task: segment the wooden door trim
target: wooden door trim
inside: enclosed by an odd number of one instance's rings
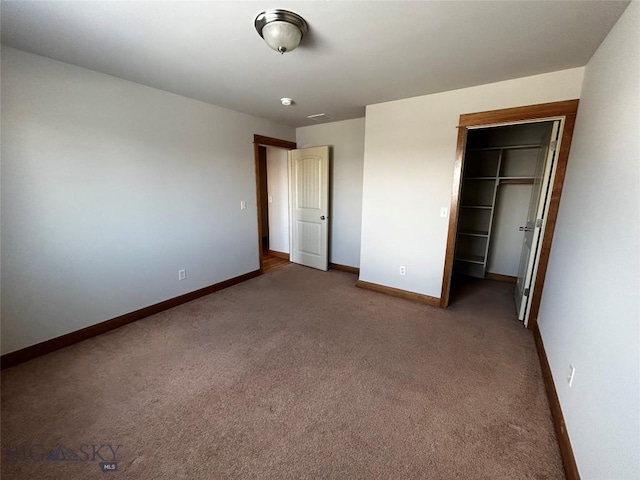
[[[283,148],[289,150],[298,148],[295,142],[265,136],[254,134],[254,144],[265,146],[269,146]]]
[[[468,131],[468,128],[458,128],[458,134],[456,152],[456,158],[454,163],[453,184],[450,209],[444,269],[442,286],[439,305],[442,308],[446,308],[449,303],[449,298],[455,251],[456,232],[459,214],[462,180],[462,172],[464,155]]]
[[[267,200],[261,198],[259,160],[259,146],[269,146],[291,150],[297,148],[296,142],[255,134],[253,143],[254,147],[254,163],[255,177],[256,195],[257,211],[258,243],[259,265],[259,271],[261,275],[263,272],[263,261],[262,259],[263,253],[261,233],[262,227],[261,210],[262,202]]]
[[[579,99],[539,104],[527,106],[465,114],[460,115],[459,127],[474,127],[504,123],[508,123],[557,117],[562,117],[568,115],[575,115],[578,105]]]
[[[548,103],[460,115],[456,155],[454,170],[449,223],[440,304],[443,309],[448,306],[454,259],[455,242],[462,182],[462,174],[468,129],[484,126],[496,126],[523,121],[542,121],[563,118],[564,123],[558,161],[554,178],[544,234],[542,240],[540,257],[536,279],[532,292],[531,310],[529,315],[528,328],[533,329],[537,324],[537,319],[557,216],[571,144],[579,100],[574,100]]]

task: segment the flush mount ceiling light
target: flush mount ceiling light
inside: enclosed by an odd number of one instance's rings
[[[293,100],[290,98],[285,97],[280,99],[282,105],[285,106],[290,106],[293,104]]]
[[[282,54],[294,50],[300,43],[308,29],[307,25],[304,19],[295,13],[285,10],[277,9],[262,12],[256,18],[254,24],[259,35],[264,39],[268,46],[274,50],[278,51]]]

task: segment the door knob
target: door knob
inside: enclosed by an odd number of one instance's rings
[[[325,220],[326,217],[324,215],[320,217],[321,220]]]

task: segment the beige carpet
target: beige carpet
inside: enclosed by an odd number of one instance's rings
[[[447,311],[355,288],[353,275],[335,271],[325,273],[290,264],[255,279],[2,372],[2,479],[8,479],[401,479],[564,479],[532,335],[515,320],[509,285],[488,281],[469,284],[455,305]],[[112,461],[114,449],[118,472],[101,473],[99,463]]]

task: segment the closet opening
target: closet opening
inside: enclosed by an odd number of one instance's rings
[[[473,279],[489,280],[506,282],[513,285],[514,306],[520,320],[524,320],[526,309],[526,297],[530,290],[527,274],[528,264],[534,265],[539,236],[534,232],[536,219],[543,218],[552,173],[560,121],[552,121],[473,129],[468,132],[462,176],[461,200],[456,237],[451,296],[451,304],[468,290],[459,288]]]
[[[461,115],[448,239],[440,307],[465,300],[465,295],[482,295],[490,304],[492,295],[510,295],[513,299],[514,313],[523,324],[531,328],[535,326],[560,198],[578,102],[574,100],[473,114]]]

